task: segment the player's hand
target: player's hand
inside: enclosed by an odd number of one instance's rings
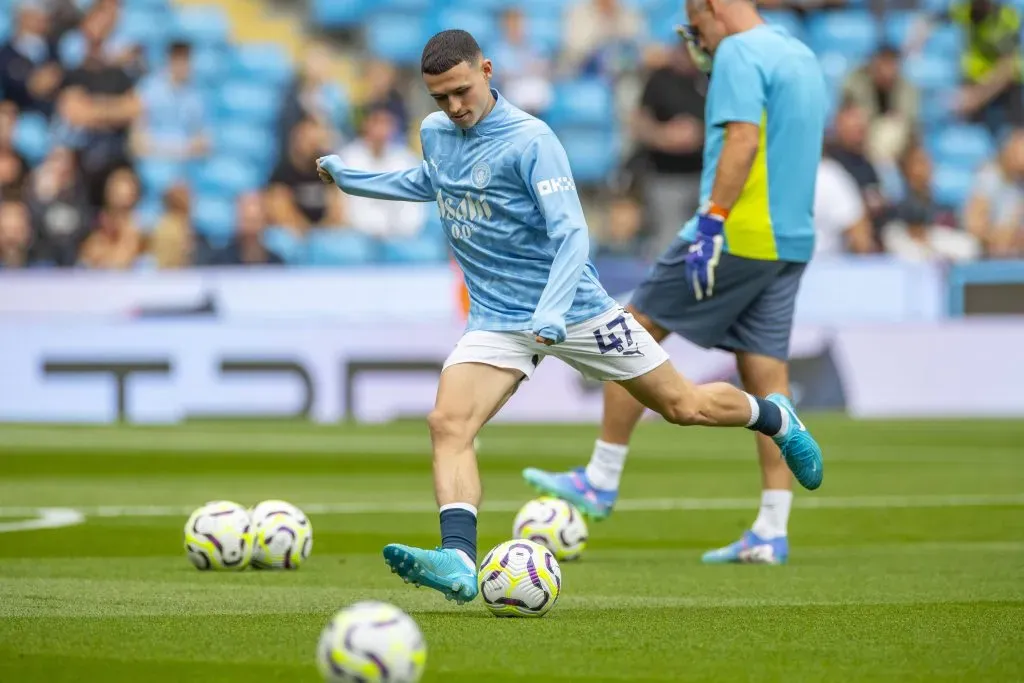
[[[719,262],[724,243],[723,231],[727,211],[709,203],[698,215],[697,235],[685,259],[686,276],[693,289],[697,301],[710,297],[714,294],[715,272]]]
[[[566,329],[563,319],[553,319],[549,316],[545,316],[546,319],[535,317],[533,323],[533,331],[536,342],[544,345],[549,346],[563,342],[566,337]]]
[[[534,340],[538,343],[548,346],[554,345],[556,343],[554,340],[550,339],[537,335]]]
[[[317,158],[317,170],[320,180],[325,184],[337,184],[337,177],[344,168],[344,164],[336,154]]]

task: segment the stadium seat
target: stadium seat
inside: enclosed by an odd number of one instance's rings
[[[267,125],[276,121],[279,113],[280,103],[280,93],[278,88],[263,85],[238,82],[228,82],[219,91],[219,103],[218,110],[222,117],[227,119],[234,123],[245,123]]]
[[[11,19],[5,11],[0,14],[0,44],[6,43],[9,38],[11,31]]]
[[[477,9],[466,9],[453,7],[442,10],[434,15],[433,23],[429,30],[430,34],[449,29],[463,29],[472,34],[485,52],[496,45],[499,35],[497,23],[493,14],[484,12]]]
[[[351,230],[318,229],[311,232],[307,240],[306,264],[313,266],[337,266],[366,264],[374,261],[375,251],[375,245],[369,238],[362,234]]]
[[[259,188],[265,181],[264,170],[247,161],[218,155],[213,157],[202,165],[195,177],[195,189],[200,193],[205,193],[213,195],[228,195],[233,196],[241,193]]]
[[[476,0],[472,6],[477,10],[492,13],[496,15],[507,9],[514,7],[522,8],[523,3],[516,0]],[[438,9],[463,9],[467,6],[464,0],[435,0],[434,7]]]
[[[224,44],[229,40],[230,26],[225,11],[218,5],[184,6],[178,9],[174,25],[174,37],[186,40],[194,45]]]
[[[880,32],[874,18],[866,12],[853,9],[813,14],[808,18],[807,33],[808,43],[816,53],[831,51],[846,53],[852,60],[860,60],[871,54],[880,43]]]
[[[952,25],[943,25],[935,28],[929,35],[924,47],[925,54],[948,58],[960,55],[964,47],[964,34],[958,26]]]
[[[286,264],[293,265],[302,263],[306,258],[306,244],[296,236],[294,232],[286,228],[278,227],[268,227],[262,235],[262,242],[264,247],[281,258]]]
[[[955,87],[960,79],[960,71],[954,56],[937,57],[926,55],[921,55],[910,59],[904,62],[903,71],[904,76],[913,84],[922,90],[942,90]]]
[[[35,165],[42,161],[49,152],[51,141],[48,122],[41,114],[30,112],[18,116],[13,135],[13,146],[31,165]]]
[[[413,65],[419,62],[424,44],[428,38],[423,15],[409,13],[382,12],[373,14],[365,23],[365,32],[368,48],[376,56],[401,65]]]
[[[554,56],[559,51],[563,38],[563,16],[560,12],[540,12],[528,13],[525,17],[526,34],[532,46],[545,56]]]
[[[228,242],[235,229],[235,208],[233,200],[220,196],[200,196],[193,202],[192,213],[193,223],[197,232],[203,235],[214,246],[222,246]]]
[[[250,79],[262,83],[282,86],[291,80],[293,73],[292,59],[277,43],[249,43],[239,45],[235,48],[232,61],[232,77],[239,80]]]
[[[934,172],[932,186],[934,198],[939,204],[955,207],[961,207],[968,197],[974,181],[975,174],[970,168],[956,165],[937,165]]]
[[[192,72],[196,82],[202,85],[217,86],[227,75],[227,50],[222,46],[218,45],[198,46],[192,53]]]
[[[141,159],[136,164],[136,172],[146,195],[159,200],[163,195],[174,183],[187,177],[186,165],[180,163],[149,159]]]
[[[138,225],[144,233],[149,233],[154,229],[162,216],[164,212],[163,202],[159,198],[151,196],[147,196],[137,204],[134,214]]]
[[[794,12],[786,10],[764,10],[762,15],[768,24],[777,25],[783,27],[792,35],[798,39],[806,42],[805,28],[803,22],[798,15]]]
[[[604,81],[597,79],[582,79],[558,83],[555,88],[554,101],[546,117],[551,126],[568,126],[581,125],[610,127],[614,122],[614,104],[610,86]]]
[[[355,26],[361,23],[370,4],[361,0],[312,0],[310,8],[310,19],[313,24],[328,29],[346,28]]]
[[[381,246],[382,261],[393,263],[440,263],[445,261],[447,257],[446,245],[434,236],[425,232],[416,237],[384,241]]]
[[[113,40],[143,46],[154,44],[163,45],[166,41],[168,30],[168,23],[164,7],[142,8],[132,5],[130,10],[123,11],[113,35]]]
[[[437,7],[437,0],[378,0],[376,4],[379,9],[390,11],[409,12],[422,13]]]
[[[275,132],[267,127],[242,123],[223,123],[213,129],[214,145],[217,153],[243,159],[262,167],[270,166],[276,155],[276,147]]]
[[[958,125],[938,130],[929,140],[929,146],[936,163],[940,165],[955,165],[970,168],[976,168],[981,164],[994,158],[996,154],[996,147],[988,131],[983,127],[975,125]]]
[[[604,182],[614,169],[618,161],[618,146],[613,133],[609,129],[598,127],[589,127],[571,126],[569,127],[559,127],[556,131],[567,153],[575,180],[581,184],[594,184]]]

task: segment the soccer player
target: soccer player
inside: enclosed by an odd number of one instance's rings
[[[657,342],[674,332],[703,347],[716,347],[734,352],[743,386],[753,395],[786,394],[788,387],[788,350],[798,285],[814,246],[812,210],[826,116],[827,96],[821,71],[813,52],[782,29],[764,24],[752,0],[688,0],[687,9],[691,24],[681,30],[696,62],[711,74],[706,104],[705,158],[701,184],[702,209],[684,228],[635,293],[628,309]],[[565,473],[551,473],[529,467],[522,475],[535,489],[570,501],[593,519],[606,519],[615,503],[630,438],[645,408],[620,386],[608,383],[605,388],[603,423],[588,466]],[[755,523],[736,543],[703,554],[707,563],[743,562],[784,563],[788,556],[787,523],[792,500],[791,477],[774,440],[762,433],[756,437],[762,475],[762,504]]]
[[[321,178],[352,194],[392,200],[436,201],[453,252],[464,273],[472,305],[465,333],[445,363],[428,425],[432,441],[435,494],[440,510],[441,548],[431,551],[392,543],[383,550],[386,563],[407,582],[430,587],[461,603],[477,596],[477,510],[482,496],[473,442],[475,435],[549,354],[593,378],[617,382],[637,399],[675,424],[748,427],[776,440],[799,480],[812,489],[821,482],[821,451],[784,396],[753,397],[724,382],[697,387],[674,370],[661,346],[603,290],[589,261],[587,227],[564,149],[547,125],[513,106],[490,87],[493,68],[469,33],[449,29],[432,37],[423,50],[421,68],[425,84],[441,111],[428,116],[420,126],[424,163],[403,172],[371,173],[345,167],[335,155],[317,161]]]

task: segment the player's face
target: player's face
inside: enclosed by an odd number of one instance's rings
[[[480,59],[477,63],[463,62],[446,72],[437,75],[423,74],[424,80],[431,95],[439,107],[455,125],[463,129],[468,129],[476,125],[487,112],[491,103],[490,82],[492,71],[492,62],[487,59]]]

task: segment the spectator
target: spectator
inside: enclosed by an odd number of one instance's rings
[[[564,66],[569,72],[580,75],[601,76],[614,79],[633,68],[639,62],[641,41],[645,36],[646,28],[643,16],[633,8],[621,4],[619,0],[581,0],[569,10],[564,26],[563,51]]]
[[[18,112],[17,105],[12,101],[1,101],[0,106],[0,193],[20,195],[24,180],[28,170],[28,164],[14,147],[14,132],[17,124]]]
[[[69,74],[66,86],[58,101],[58,111],[61,121],[56,134],[57,142],[77,150],[89,193],[90,202],[94,205],[103,204],[106,179],[111,170],[127,164],[129,159],[127,145],[131,125],[142,111],[142,104],[134,89],[133,81],[122,67],[107,61],[102,50],[102,27],[83,30],[89,42],[87,54],[82,66]]]
[[[382,106],[388,109],[396,119],[396,141],[400,142],[406,139],[410,124],[407,104],[404,95],[397,85],[397,73],[393,65],[384,61],[377,60],[370,63],[366,69],[365,82],[367,92],[363,106],[356,110],[353,123],[356,130],[360,130],[362,126],[362,120],[368,112]]]
[[[649,250],[649,256],[658,256],[676,237],[680,228],[697,210],[700,200],[700,180],[704,135],[703,122],[704,98],[701,94],[707,82],[693,64],[684,44],[679,43],[672,50],[666,63],[651,73],[644,88],[640,103],[633,116],[633,134],[644,151],[649,172],[643,180],[646,207],[653,233]]]
[[[33,171],[26,190],[26,197],[32,218],[33,229],[36,236],[34,247],[34,259],[63,267],[73,266],[77,262],[78,251],[93,220],[93,211],[89,204],[85,186],[78,169],[74,152],[68,148],[58,147],[53,150],[42,164]]]
[[[127,269],[132,268],[141,250],[141,236],[135,221],[133,211],[139,197],[138,179],[128,167],[113,170],[106,183],[104,203],[98,215],[94,230],[84,242],[79,263],[85,266],[98,269]]]
[[[284,262],[278,255],[266,249],[262,240],[263,234],[267,227],[262,197],[257,192],[240,195],[237,201],[237,213],[238,227],[235,235],[229,244],[215,254],[212,260],[212,265],[280,265]]]
[[[31,239],[31,231],[28,210],[22,202],[9,200],[0,203],[0,270],[26,267],[29,263],[29,258]]]
[[[328,143],[331,148],[339,147],[347,126],[348,111],[342,91],[330,78],[330,56],[327,48],[319,44],[313,44],[306,51],[302,68],[286,94],[279,124],[279,130],[281,157],[286,156],[289,133],[302,118],[313,118],[329,131],[330,138]]]
[[[869,63],[853,72],[846,81],[843,88],[843,96],[865,111],[870,121],[867,146],[869,157],[879,162],[891,162],[896,160],[909,143],[917,122],[919,102],[917,89],[900,74],[900,52],[895,48],[887,46],[877,51]]]
[[[819,165],[817,174],[814,205],[815,256],[835,256],[844,253],[868,253],[876,251],[872,225],[857,183],[836,160],[825,157]]]
[[[539,115],[547,109],[553,99],[552,68],[550,61],[536,50],[527,39],[523,14],[519,8],[511,7],[502,14],[502,37],[494,52],[495,62],[502,65],[495,77],[496,85],[507,99],[521,109],[533,115]]]
[[[900,159],[900,168],[904,176],[907,192],[902,201],[895,207],[892,220],[883,227],[882,242],[887,252],[899,258],[912,261],[961,261],[977,258],[981,251],[978,241],[971,235],[955,228],[955,216],[949,208],[937,205],[932,196],[932,166],[930,158],[924,148],[916,145],[909,148]]]
[[[319,179],[315,163],[317,158],[327,153],[323,128],[312,118],[304,118],[293,128],[287,153],[280,161],[271,178],[268,194],[271,220],[274,224],[300,231],[317,226],[337,227],[342,224],[341,205],[341,194],[335,187],[324,185]]]
[[[155,158],[172,161],[183,161],[205,156],[209,150],[209,141],[205,127],[205,115],[202,95],[192,82],[191,47],[188,43],[176,42],[169,47],[167,69],[146,79],[139,87],[139,98],[141,102],[141,113],[132,130],[132,147],[136,156]]]
[[[643,209],[637,198],[628,192],[616,193],[608,207],[605,226],[595,246],[594,258],[619,257],[634,257],[640,252],[640,236],[643,225]]]
[[[868,117],[864,109],[847,100],[842,106],[836,116],[834,123],[834,135],[829,146],[829,156],[840,164],[855,181],[859,189],[872,222],[876,227],[880,226],[886,217],[889,206],[882,193],[880,176],[875,166],[867,156],[867,145]]]
[[[121,14],[120,0],[97,0],[86,13],[78,29],[72,29],[63,36],[58,44],[58,52],[62,63],[68,70],[81,67],[89,50],[90,43],[98,43],[105,62],[123,69],[135,80],[145,72],[144,52],[141,45],[118,37],[115,33]]]
[[[148,253],[157,269],[179,269],[193,265],[196,250],[195,237],[191,223],[191,202],[188,188],[181,183],[170,188],[164,195],[164,213],[149,238]]]
[[[380,106],[369,113],[363,124],[362,136],[345,147],[339,155],[346,165],[370,172],[389,172],[402,170],[417,166],[421,162],[404,146],[392,142],[396,125],[394,117],[388,109]],[[407,237],[419,234],[425,225],[426,213],[425,204],[412,202],[393,202],[353,196],[345,196],[337,193],[342,202],[346,225],[373,237],[380,238]]]
[[[13,101],[22,112],[36,111],[48,116],[52,113],[55,97],[63,79],[63,72],[48,41],[49,17],[44,5],[36,0],[26,0],[19,7],[16,32],[0,50],[0,91],[6,99]]]
[[[997,258],[1024,258],[1024,129],[1017,128],[1009,137],[1000,154],[998,161],[981,170],[977,177],[974,189],[965,209],[964,222],[966,229],[982,242],[988,255]]]
[[[909,48],[912,53],[918,51],[926,41],[932,24],[938,21],[951,21],[962,26],[967,36],[967,44],[961,53],[961,67],[964,84],[959,102],[960,113],[969,120],[985,124],[994,135],[998,135],[1004,125],[1024,126],[1024,59],[1021,54],[1021,14],[1013,5],[999,0],[960,0],[952,5],[946,12],[924,19],[912,33]]]

